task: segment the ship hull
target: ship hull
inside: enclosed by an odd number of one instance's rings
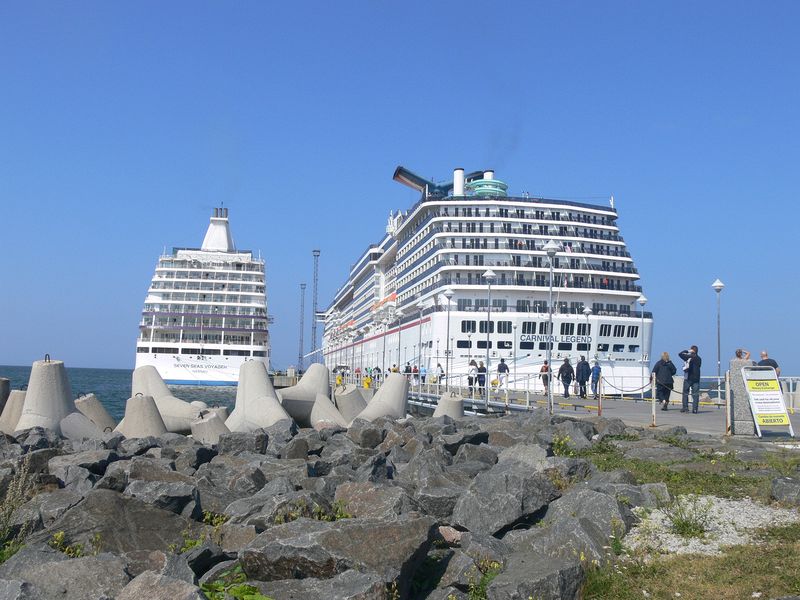
[[[209,386],[235,386],[238,382],[240,368],[246,357],[176,355],[158,354],[138,354],[136,360],[136,368],[147,365],[155,367],[165,382],[170,385]]]

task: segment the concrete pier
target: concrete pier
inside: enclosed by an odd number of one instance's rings
[[[45,359],[34,362],[32,367],[23,409],[16,427],[18,431],[38,426],[60,433],[60,421],[69,414],[75,411],[70,383],[66,371],[63,361]]]

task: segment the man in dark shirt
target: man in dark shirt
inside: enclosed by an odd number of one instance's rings
[[[760,355],[761,359],[757,364],[760,366],[766,366],[774,368],[778,377],[780,377],[780,368],[777,362],[773,359],[769,358],[767,351],[761,351]]]
[[[692,409],[692,413],[697,413],[699,405],[699,396],[700,374],[702,359],[699,357],[697,345],[693,345],[689,350],[685,350],[679,353],[679,357],[686,362],[683,368],[684,378],[682,400],[682,407],[680,412],[688,412],[688,401],[690,392],[693,398]]]
[[[580,359],[575,368],[576,378],[579,385],[579,396],[584,399],[587,398],[587,383],[589,380],[591,373],[591,368],[588,362],[586,361],[585,356],[580,356]]]

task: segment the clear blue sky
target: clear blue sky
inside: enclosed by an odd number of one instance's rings
[[[299,283],[306,282],[309,315],[313,248],[321,248],[320,305],[326,307],[358,254],[381,236],[389,210],[410,207],[418,197],[390,179],[398,163],[436,180],[450,178],[453,167],[494,168],[513,192],[604,201],[614,194],[622,232],[637,263],[656,320],[653,352],[676,352],[696,342],[711,375],[716,361],[715,277],[723,280],[723,360],[738,346],[769,349],[787,374],[800,375],[798,346],[800,143],[800,2],[757,2],[355,2],[6,2],[0,4],[0,364],[28,364],[48,353],[76,367],[132,367],[140,309],[161,248],[200,244],[213,206],[226,203],[238,247],[261,250],[266,259],[275,366],[293,364],[298,353]]]

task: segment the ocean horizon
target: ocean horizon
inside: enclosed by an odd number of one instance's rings
[[[118,421],[124,417],[126,399],[131,397],[131,386],[133,369],[122,369],[66,367],[71,387],[73,398],[90,393],[95,394],[112,417]],[[168,386],[176,397],[188,401],[201,401],[211,406],[221,406],[232,407],[235,400],[236,386]],[[0,377],[9,378],[12,390],[24,389],[28,384],[32,366],[22,366],[0,365]]]

